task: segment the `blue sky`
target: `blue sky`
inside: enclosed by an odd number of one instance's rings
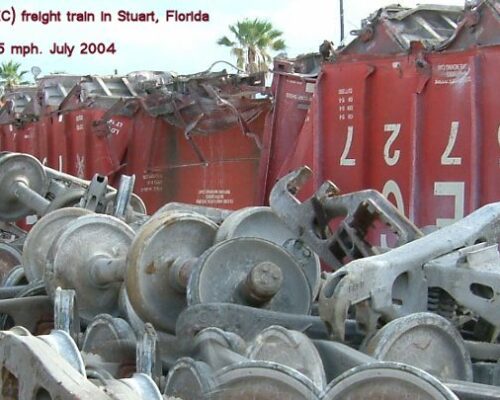
[[[233,61],[228,49],[217,45],[215,40],[228,33],[228,25],[245,18],[261,18],[269,20],[277,28],[283,31],[288,46],[287,55],[292,56],[317,50],[320,43],[327,38],[339,43],[338,0],[133,0],[83,0],[79,1],[59,0],[36,1],[32,0],[0,0],[1,9],[12,6],[19,12],[23,10],[36,11],[58,10],[63,11],[89,11],[97,13],[102,10],[114,13],[120,9],[145,12],[154,11],[162,18],[166,9],[176,9],[180,11],[195,11],[202,10],[210,14],[210,23],[164,23],[155,24],[145,23],[58,23],[46,25],[35,23],[16,23],[13,27],[0,22],[1,39],[7,45],[36,43],[47,53],[55,41],[59,44],[67,43],[77,45],[81,42],[115,42],[117,51],[115,55],[84,56],[78,55],[71,57],[45,54],[24,57],[4,55],[0,61],[11,59],[22,63],[24,70],[36,65],[42,69],[42,74],[58,71],[77,74],[112,74],[116,68],[121,75],[136,70],[163,70],[181,73],[192,73],[206,69],[213,61],[221,59]],[[391,3],[391,0],[344,0],[346,27],[347,32],[358,27],[361,19],[378,8]],[[462,5],[464,0],[429,0],[433,3]],[[414,6],[418,1],[402,0],[403,5]]]

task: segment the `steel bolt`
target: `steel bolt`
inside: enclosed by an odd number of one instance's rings
[[[266,301],[270,300],[280,289],[283,282],[283,275],[280,267],[272,262],[264,261],[254,266],[248,275],[247,282],[248,287],[251,297],[257,300]]]
[[[168,264],[169,278],[169,282],[172,287],[177,290],[181,293],[185,293],[188,283],[190,275],[194,265],[198,259],[196,258],[182,258],[170,259],[166,260],[165,264]]]

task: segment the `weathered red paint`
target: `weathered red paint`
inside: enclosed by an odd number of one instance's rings
[[[117,185],[121,173],[137,175],[135,190],[145,201],[149,211],[153,212],[167,202],[176,201],[228,208],[239,208],[257,203],[261,179],[259,175],[263,137],[263,125],[272,102],[266,97],[257,98],[253,95],[261,89],[252,87],[252,82],[233,82],[223,74],[211,74],[205,79],[201,76],[182,84],[186,86],[170,92],[136,93],[129,83],[120,82],[120,78],[61,78],[67,87],[56,101],[47,95],[47,86],[58,82],[56,77],[41,82],[38,91],[29,88],[29,92],[10,95],[13,100],[0,111],[0,150],[31,153],[48,166],[88,180],[96,173],[108,176],[111,184]],[[213,87],[221,76],[222,86],[220,92]]]
[[[124,160],[125,167],[121,172],[129,174],[136,174],[136,191],[144,200],[150,209],[155,210],[170,200],[232,209],[255,204],[257,200],[256,196],[260,183],[259,172],[260,150],[253,137],[243,135],[237,125],[213,134],[196,136],[193,139],[201,151],[202,160],[184,136],[183,130],[170,124],[161,118],[152,118],[142,111],[133,117],[135,134],[130,137],[129,149],[136,149],[129,152]],[[265,111],[248,124],[253,132],[257,132],[262,139]]]
[[[370,49],[370,45],[348,47],[345,54],[339,54],[336,61],[324,63],[317,84],[311,107],[293,152],[282,165],[279,175],[306,163],[314,168],[316,186],[325,179],[333,180],[343,192],[374,188],[384,193],[408,216],[419,226],[448,224],[486,203],[500,200],[498,177],[500,157],[499,116],[500,98],[496,95],[500,73],[498,69],[500,58],[500,22],[498,4],[489,1],[466,13],[464,18],[439,51],[431,51],[420,43],[411,43],[407,52],[393,50],[394,54],[363,52],[359,48]],[[384,25],[374,26],[373,41],[386,40],[387,36],[377,34]],[[275,140],[280,137],[280,132],[274,132]]]
[[[275,100],[274,106],[265,127],[266,131],[270,133],[267,143],[267,157],[269,161],[265,175],[266,180],[262,182],[262,194],[267,199],[274,183],[274,179],[278,174],[285,159],[296,146],[296,140],[305,120],[310,104],[316,81],[319,61],[317,54],[313,54],[289,61],[277,59],[274,63],[273,74],[273,80],[271,90]]]
[[[151,212],[170,200],[230,208],[264,203],[275,180],[293,168],[306,164],[313,168],[315,178],[301,195],[306,196],[325,179],[332,179],[344,193],[372,187],[384,193],[419,226],[447,224],[486,203],[499,200],[498,169],[500,165],[499,100],[497,95],[500,55],[500,10],[497,2],[488,0],[468,10],[422,6],[408,11],[390,7],[368,20],[356,39],[337,54],[336,59],[322,64],[320,71],[300,62],[276,60],[272,90],[274,105],[271,111],[271,100],[255,98],[254,81],[235,82],[220,75],[197,76],[175,83],[160,83],[149,91],[136,92],[133,85],[118,77],[109,78],[108,87],[97,78],[59,77],[41,81],[39,90],[27,89],[27,95],[18,94],[0,110],[0,149],[32,153],[52,167],[87,179],[97,172],[108,175],[113,184],[121,173],[136,174],[136,192],[144,198]],[[232,96],[229,105],[224,95]]]

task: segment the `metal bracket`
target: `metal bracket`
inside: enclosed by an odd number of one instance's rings
[[[76,292],[71,289],[61,289],[59,286],[56,290],[54,300],[54,329],[63,331],[67,333],[78,343],[80,334],[80,325],[79,316],[76,310]]]
[[[398,237],[398,246],[412,241],[423,236],[422,232],[380,193],[374,190],[365,190],[344,195],[339,194],[339,190],[331,181],[326,181],[312,197],[302,203],[297,199],[296,195],[312,175],[312,171],[307,167],[302,167],[280,179],[271,191],[270,204],[273,210],[293,232],[314,250],[322,260],[335,269],[344,265],[350,259],[356,259],[379,254],[380,250],[369,241],[369,229],[377,219],[390,228]],[[330,224],[339,217],[343,218],[335,232],[331,231]]]
[[[108,178],[102,175],[95,174],[86,191],[80,202],[80,207],[88,209],[92,211],[99,212],[104,212],[106,204],[105,203],[105,199],[107,192]]]
[[[114,200],[114,206],[113,215],[118,218],[125,220],[127,208],[129,206],[133,191],[135,183],[135,175],[130,176],[122,175],[120,179],[119,187]]]
[[[476,245],[470,246],[428,262],[424,266],[424,272],[429,287],[438,287],[446,291],[456,302],[477,314],[497,328],[500,329],[500,257],[497,244],[491,245],[481,243]]]
[[[158,337],[154,328],[150,323],[146,323],[144,332],[141,339],[137,344],[136,349],[136,367],[137,373],[142,373],[154,379],[161,377],[161,366],[158,362]]]
[[[447,274],[455,272],[451,268],[446,268],[446,275],[439,279],[439,274],[443,269],[439,263],[428,263],[433,260],[467,246],[480,242],[497,243],[500,237],[500,203],[494,203],[483,207],[461,220],[419,239],[380,255],[354,261],[330,276],[320,293],[319,306],[321,318],[328,324],[333,336],[342,340],[344,336],[344,323],[349,309],[354,306],[357,321],[368,333],[375,332],[380,317],[386,321],[411,313],[427,310],[427,302],[428,286],[441,285],[457,295],[457,299],[473,306],[476,311],[484,312],[486,308],[477,306],[481,295],[471,302],[465,298],[474,290],[469,287],[465,295],[457,293],[450,285],[462,285],[455,279],[465,279],[457,273],[473,278],[477,268],[466,268],[456,269],[454,280]],[[449,260],[460,258],[460,251],[457,255],[450,255]],[[496,322],[500,323],[496,316],[490,315],[489,320],[494,317]],[[493,269],[491,273],[486,279],[493,279]],[[477,259],[485,259],[482,254]]]

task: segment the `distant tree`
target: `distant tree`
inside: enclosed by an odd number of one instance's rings
[[[219,38],[217,44],[230,47],[232,55],[236,56],[237,60],[237,66],[249,73],[253,73],[268,70],[268,65],[272,60],[269,51],[280,51],[285,49],[286,45],[284,41],[281,37],[283,32],[273,28],[272,24],[268,21],[256,19],[252,20],[246,19],[242,21],[238,21],[235,25],[230,25],[229,29],[234,36],[235,40],[232,40],[226,36]]]
[[[5,89],[10,90],[16,85],[30,83],[23,80],[24,75],[28,73],[28,71],[20,71],[21,65],[20,63],[17,63],[11,60],[12,61],[4,62],[0,65],[0,83]]]

